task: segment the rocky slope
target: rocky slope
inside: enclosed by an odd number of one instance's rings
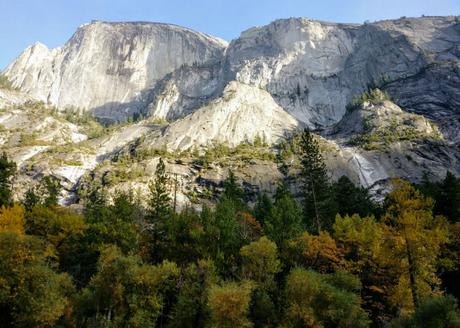
[[[72,202],[76,192],[89,181],[97,181],[113,188],[132,184],[142,189],[150,179],[159,156],[166,158],[169,172],[177,174],[181,187],[181,199],[186,202],[198,197],[205,198],[232,167],[253,193],[262,189],[270,191],[280,174],[275,145],[304,126],[312,127],[322,136],[327,164],[334,179],[344,174],[377,192],[382,191],[392,177],[401,176],[416,181],[428,170],[438,179],[448,170],[460,175],[460,17],[422,17],[363,24],[337,24],[298,18],[285,19],[247,30],[229,44],[216,38],[173,25],[153,23],[115,23],[95,22],[82,26],[63,47],[51,50],[39,43],[27,49],[2,72],[23,92],[0,90],[0,138],[2,145],[21,165],[18,187],[30,184],[44,174],[51,174],[60,178],[64,187],[63,200]],[[106,129],[94,123],[69,118],[67,106],[87,111],[103,122],[125,121],[134,117],[139,121]],[[363,91],[379,87],[386,98],[362,100]],[[295,160],[290,160],[291,174],[296,172]],[[37,99],[49,103],[35,106]]]
[[[287,136],[298,127],[298,122],[278,105],[266,91],[236,82],[231,82],[225,89],[222,96],[188,116],[172,123],[159,138],[151,138],[149,142],[154,141],[154,147],[163,146],[170,150],[185,150],[197,147],[206,147],[215,144],[224,144],[230,147],[235,147],[244,142],[252,143],[255,139],[259,138],[269,144],[274,144]]]

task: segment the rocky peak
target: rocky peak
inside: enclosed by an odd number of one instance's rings
[[[37,45],[27,49],[5,71],[6,76],[12,81],[15,86],[43,101],[48,101],[62,108],[70,106],[91,110],[97,115],[111,117],[116,120],[124,112],[134,112],[145,105],[143,91],[154,86],[158,80],[184,65],[196,65],[220,59],[226,46],[225,42],[207,35],[173,25],[154,23],[110,23],[97,21],[82,26],[61,49],[49,50],[45,46]]]

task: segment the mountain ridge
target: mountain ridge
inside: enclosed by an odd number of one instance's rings
[[[335,180],[343,174],[377,193],[384,191],[393,177],[403,177],[415,182],[421,179],[425,171],[432,171],[435,179],[443,177],[448,169],[460,175],[460,18],[456,16],[440,16],[380,21],[362,24],[322,22],[303,18],[279,19],[266,25],[249,29],[227,44],[210,36],[171,24],[140,22],[95,22],[82,26],[64,46],[50,50],[40,44],[29,48],[3,72],[23,93],[6,93],[5,112],[0,115],[0,122],[8,120],[9,128],[2,133],[1,146],[18,158],[26,185],[43,174],[57,175],[65,187],[64,199],[73,201],[84,180],[95,179],[103,184],[124,185],[126,176],[142,171],[149,178],[159,156],[167,157],[167,164],[180,175],[187,187],[181,196],[185,201],[196,193],[205,195],[209,186],[216,186],[225,176],[225,167],[232,167],[252,190],[270,189],[270,176],[277,180],[284,169],[275,156],[283,139],[293,137],[302,127],[309,127],[322,137],[327,165]],[[39,120],[39,112],[35,108],[43,108],[46,121],[70,129],[50,140],[51,131],[34,130],[35,135],[21,129],[20,122]],[[123,123],[112,129],[99,128],[96,134],[87,127],[96,125],[80,121],[72,112],[93,116],[103,123]],[[296,159],[288,157],[288,176],[296,175]],[[88,140],[75,143],[66,141],[74,133],[82,133]],[[145,179],[135,174],[130,181],[140,188],[145,188]],[[122,170],[117,163],[127,159],[130,164]],[[28,101],[35,98],[45,103],[31,106]],[[52,106],[58,106],[58,112],[49,112]],[[378,91],[389,97],[381,100]],[[122,175],[107,180],[115,172]]]

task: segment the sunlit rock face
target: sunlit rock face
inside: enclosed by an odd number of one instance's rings
[[[50,102],[61,108],[73,106],[94,111],[96,115],[113,119],[123,115],[119,112],[134,112],[145,106],[145,95],[143,91],[154,86],[158,80],[184,65],[199,65],[220,58],[226,45],[224,41],[184,28],[172,25],[151,23],[115,23],[95,22],[80,27],[68,42],[61,48],[50,50],[40,43],[27,49],[4,71],[16,87],[41,100]]]
[[[82,26],[63,47],[50,50],[40,43],[28,48],[4,71],[14,84],[33,96],[61,107],[74,106],[91,110],[100,118],[107,120],[122,120],[135,114],[149,115],[174,120],[181,118],[221,96],[226,85],[233,80],[264,89],[269,92],[278,104],[301,122],[311,127],[323,127],[335,124],[344,116],[346,106],[356,96],[373,84],[387,89],[400,105],[409,110],[429,115],[436,120],[450,122],[452,110],[458,115],[459,91],[460,26],[458,17],[424,17],[363,24],[339,24],[315,21],[303,18],[282,19],[261,27],[251,28],[227,45],[224,41],[174,25],[147,23],[113,23],[95,22]],[[446,133],[456,140],[460,138],[454,126],[446,129]]]
[[[447,170],[460,175],[460,17],[424,17],[363,24],[336,24],[300,18],[283,19],[247,30],[229,44],[216,38],[173,25],[153,23],[115,23],[93,22],[81,27],[62,48],[50,49],[39,43],[26,49],[3,73],[21,90],[0,90],[0,131],[0,144],[20,165],[23,190],[46,173],[59,177],[66,192],[65,202],[72,201],[83,177],[99,176],[103,182],[107,174],[126,164],[116,165],[123,156],[136,156],[127,171],[145,169],[134,181],[114,182],[113,189],[124,183],[146,184],[154,172],[155,148],[166,151],[173,157],[188,151],[190,157],[176,161],[170,158],[168,164],[172,173],[182,174],[187,193],[217,187],[227,171],[222,163],[204,168],[198,166],[193,150],[216,144],[231,146],[253,143],[256,138],[263,138],[269,148],[291,133],[305,126],[316,128],[326,146],[325,157],[331,176],[335,179],[343,174],[378,193],[386,190],[391,178],[402,177],[417,182],[429,170],[437,180],[443,178]],[[63,108],[71,106],[89,111],[105,123],[137,118],[138,122],[119,126],[92,140],[85,132],[85,128],[58,116],[32,110],[26,103],[35,99]],[[244,161],[244,166],[231,157],[230,162],[241,169],[238,174],[254,193],[263,190],[273,191],[271,184],[282,176],[277,162],[260,158]],[[355,97],[374,86],[388,93],[391,100],[364,103],[355,111],[346,110]],[[35,140],[22,140],[29,132]]]
[[[458,67],[460,55],[460,26],[458,17],[430,17],[414,19],[404,19],[360,25],[326,23],[304,19],[290,19],[276,21],[266,26],[251,29],[242,33],[241,37],[231,43],[227,51],[227,58],[230,78],[267,89],[281,106],[301,121],[311,126],[328,126],[340,120],[344,114],[346,105],[350,103],[355,95],[359,94],[373,83],[383,87],[387,84],[392,95],[411,105],[415,111],[424,109],[420,106],[416,106],[417,101],[428,98],[441,99],[442,106],[448,103],[446,99],[454,98],[454,104],[458,103],[459,92],[458,73],[439,72],[443,68],[435,68],[431,74],[424,72],[437,63],[450,64]],[[437,83],[432,76],[437,74],[443,76],[452,75],[452,80],[444,82],[450,86],[446,91],[437,90]],[[424,89],[426,93],[414,98],[415,87]],[[407,88],[403,82],[408,79],[415,80]]]
[[[187,150],[193,148],[211,146],[215,144],[223,144],[233,147],[245,142],[253,143],[255,139],[259,138],[269,144],[274,144],[285,137],[298,126],[298,121],[285,111],[276,103],[268,92],[253,86],[249,86],[238,82],[231,82],[225,89],[222,96],[196,111],[192,114],[171,124],[160,138],[151,141],[156,147],[160,145],[172,150]]]

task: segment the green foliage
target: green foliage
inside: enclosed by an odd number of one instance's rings
[[[349,143],[353,146],[358,146],[366,150],[379,150],[381,151],[387,149],[392,144],[396,142],[403,141],[432,140],[441,140],[442,136],[436,133],[428,134],[405,122],[401,122],[395,119],[389,122],[389,124],[381,127],[370,119],[364,121],[364,132],[350,139]]]
[[[223,197],[224,197],[233,202],[238,206],[241,207],[242,205],[242,198],[244,194],[243,190],[241,188],[237,182],[236,178],[233,172],[234,171],[229,170],[227,179],[224,182],[224,186]]]
[[[5,152],[0,156],[0,206],[7,206],[11,204],[12,200],[12,180],[16,172],[16,164],[9,160]]]
[[[250,303],[253,286],[250,282],[234,283],[236,282],[226,282],[221,285],[214,285],[210,287],[209,292],[208,305],[211,315],[209,322],[208,327],[218,328],[249,327],[253,326],[248,317]]]
[[[369,327],[369,321],[365,312],[360,308],[360,300],[356,288],[359,292],[359,281],[343,274],[328,277],[319,274],[313,271],[309,271],[302,269],[294,269],[287,278],[286,289],[286,299],[288,303],[285,320],[282,327]]]
[[[151,243],[151,253],[152,259],[156,259],[158,261],[162,252],[161,245],[167,238],[166,233],[166,227],[169,219],[172,214],[171,200],[169,186],[169,177],[166,172],[163,160],[160,158],[156,168],[155,176],[154,180],[150,182],[149,187],[148,211],[146,215],[146,220],[148,224],[147,229],[150,233]]]
[[[161,125],[165,125],[169,124],[168,120],[164,118],[156,117],[152,117],[154,118],[150,118],[151,123],[154,124]]]
[[[88,225],[88,229],[86,235],[91,236],[91,242],[99,247],[100,246],[110,244],[116,245],[125,253],[132,253],[137,251],[139,246],[139,227],[143,213],[142,212],[131,193],[117,192],[114,197],[112,205],[108,205],[104,199],[103,192],[95,192],[100,194],[96,196],[96,204],[87,205],[85,217]]]
[[[122,124],[114,125],[110,127],[105,127],[100,123],[97,120],[90,112],[85,110],[73,107],[69,107],[54,115],[57,118],[62,118],[69,122],[70,122],[79,126],[81,130],[81,132],[87,135],[89,139],[93,139],[101,137],[122,126]]]
[[[460,313],[456,299],[449,295],[447,296],[440,296],[427,299],[415,312],[412,316],[404,318],[398,318],[392,322],[392,327],[397,328],[456,328],[460,327]]]
[[[83,217],[64,207],[58,206],[50,206],[46,204],[44,205],[35,205],[30,211],[26,213],[26,219],[25,226],[27,235],[28,234],[42,237],[54,246],[58,250],[65,240],[74,235],[82,234],[86,227]]]
[[[390,101],[391,99],[388,93],[377,88],[370,88],[368,91],[364,92],[360,95],[353,98],[353,103],[347,106],[347,111],[352,111],[360,108],[360,106],[366,102],[377,103],[385,101]]]
[[[229,174],[217,204],[212,207],[203,206],[200,212],[188,206],[176,213],[170,206],[169,182],[164,164],[160,161],[147,206],[131,192],[118,192],[110,197],[102,186],[94,184],[81,193],[82,214],[56,204],[57,191],[51,179],[28,191],[23,205],[12,202],[0,208],[0,320],[6,326],[29,327],[350,327],[384,326],[391,323],[396,327],[458,327],[458,310],[454,298],[442,296],[442,286],[456,293],[460,252],[460,225],[433,215],[434,202],[408,183],[397,180],[393,190],[386,198],[383,209],[376,209],[366,190],[355,186],[345,177],[328,187],[324,199],[336,217],[332,233],[322,229],[314,234],[306,231],[301,208],[285,183],[280,182],[273,198],[262,194],[253,208],[246,202],[249,198],[233,173]],[[456,203],[456,179],[449,175],[444,182],[423,186],[422,191],[442,194],[448,207]],[[318,144],[303,147],[317,152],[308,167],[323,173]],[[4,165],[11,169],[11,162],[4,156]],[[5,174],[4,182],[12,176]]]
[[[196,263],[193,263],[188,266],[183,274],[184,280],[179,292],[177,302],[172,310],[171,317],[168,327],[177,327],[192,328],[204,326],[209,317],[209,310],[207,306],[207,291],[216,283],[217,277],[216,269],[212,260],[200,260]]]
[[[0,89],[14,90],[12,84],[6,76],[2,74],[0,74]]]
[[[333,217],[336,213],[335,208],[330,196],[330,183],[325,164],[322,157],[318,141],[314,138],[312,133],[306,128],[301,136],[300,147],[301,173],[303,196],[305,221],[307,225],[319,233],[323,229],[329,230],[332,226],[333,221]]]
[[[268,237],[276,243],[281,250],[284,250],[286,241],[299,235],[303,231],[302,218],[302,212],[299,206],[288,189],[285,183],[281,182],[278,186],[275,196],[275,200],[273,204],[265,200],[264,216],[262,221],[264,224],[264,230]]]
[[[88,286],[82,292],[77,302],[79,311],[77,317],[80,326],[93,327],[136,327],[155,326],[157,319],[161,316],[161,311],[165,304],[165,294],[177,278],[179,274],[179,270],[174,264],[166,262],[158,266],[152,266],[144,264],[136,257],[122,255],[118,248],[111,246],[102,251],[96,275],[92,278]]]
[[[241,248],[240,253],[242,257],[242,275],[244,279],[254,280],[256,282],[263,285],[269,285],[273,283],[274,275],[281,270],[281,263],[278,258],[277,245],[266,237],[261,237],[259,240],[252,243]]]
[[[332,191],[337,213],[341,215],[347,215],[358,214],[361,216],[367,216],[372,214],[376,215],[380,214],[379,205],[372,200],[368,189],[360,186],[355,186],[353,182],[346,176],[341,176],[338,181],[332,184]]]
[[[14,233],[5,232],[0,234],[0,318],[5,326],[22,327],[47,327],[54,326],[66,313],[71,308],[70,298],[73,292],[73,285],[68,275],[64,273],[57,273],[48,261],[49,251],[47,244],[37,237],[29,236],[21,236]]]
[[[253,160],[256,159],[268,161],[275,161],[275,156],[273,152],[268,146],[264,138],[257,136],[252,143],[250,142],[245,142],[241,143],[235,147],[230,147],[224,144],[214,144],[208,147],[204,150],[204,154],[196,155],[195,162],[207,168],[210,164],[215,163],[220,164],[223,166],[228,166],[229,164],[242,163],[248,163]]]
[[[426,174],[419,188],[426,196],[430,197],[435,201],[434,210],[434,214],[442,215],[448,218],[451,223],[460,222],[460,178],[455,177],[452,173],[448,171],[443,181],[435,182],[430,181]]]
[[[147,219],[152,226],[164,224],[168,217],[171,213],[171,199],[169,193],[169,177],[165,170],[165,165],[162,159],[160,158],[156,168],[155,177],[153,181],[149,185],[150,194],[149,201],[149,212],[147,216]]]
[[[109,205],[105,191],[103,189],[95,187],[86,195],[85,202],[84,215],[86,228],[83,235],[74,235],[65,242],[62,247],[65,251],[61,252],[60,257],[60,261],[61,267],[72,275],[78,286],[84,286],[96,271],[96,267],[99,256],[100,250],[108,245],[115,245],[126,254],[133,254],[139,252],[142,238],[140,231],[140,227],[143,217],[143,210],[135,199],[131,193],[118,192],[114,197],[113,204]]]
[[[60,181],[56,178],[48,176],[45,176],[42,180],[41,185],[42,183],[42,193],[44,200],[44,205],[47,206],[54,206],[58,204],[58,198],[60,190]]]
[[[38,137],[38,133],[34,131],[30,133],[29,132],[25,133],[21,133],[20,138],[19,146],[21,147],[40,146],[45,146],[49,144],[49,142],[42,140],[41,141]]]
[[[216,265],[217,265],[220,273],[226,273],[233,277],[236,273],[237,265],[237,259],[235,255],[237,254],[242,245],[242,239],[240,233],[240,227],[237,216],[237,207],[234,201],[225,197],[222,197],[216,207],[213,222],[215,234],[215,238],[214,242],[215,246]]]

